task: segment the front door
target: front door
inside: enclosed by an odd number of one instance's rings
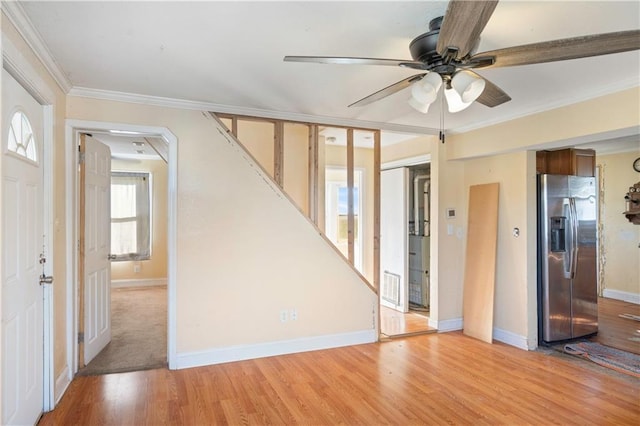
[[[8,73],[2,69],[2,150],[1,154],[2,188],[1,218],[2,222],[2,263],[0,267],[2,282],[2,342],[2,367],[2,406],[1,425],[34,424],[42,412],[43,402],[43,291],[38,278],[42,271],[40,260],[44,255],[43,148],[44,114],[43,107]]]
[[[85,319],[80,328],[83,337],[80,352],[83,356],[80,363],[81,367],[90,362],[111,340],[110,294],[111,288],[111,279],[109,254],[110,250],[110,194],[111,156],[109,148],[92,137],[82,134],[80,142],[81,161],[80,174],[80,199],[81,213],[80,256],[83,270],[79,275],[82,279],[80,285],[80,301],[84,311],[80,317]]]

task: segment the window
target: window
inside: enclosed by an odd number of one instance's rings
[[[115,256],[115,261],[140,260],[149,260],[151,253],[151,231],[150,226],[151,222],[150,193],[150,174],[142,172],[112,172],[111,177],[111,254]]]
[[[18,111],[13,114],[9,128],[8,143],[7,147],[9,151],[37,163],[37,149],[31,124],[26,115],[22,111]]]

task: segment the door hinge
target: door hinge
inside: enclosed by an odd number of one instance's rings
[[[83,164],[85,160],[85,152],[79,152],[79,155],[78,160],[79,164]]]
[[[78,343],[84,343],[84,333],[78,333]]]

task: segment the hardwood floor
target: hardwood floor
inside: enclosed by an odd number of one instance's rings
[[[409,336],[421,334],[435,333],[437,330],[428,325],[428,317],[422,314],[413,312],[403,313],[391,309],[384,306],[380,306],[381,321],[380,326],[380,331],[383,336],[392,338]]]
[[[640,418],[640,381],[589,362],[553,351],[525,351],[499,343],[487,344],[456,332],[413,337],[378,343],[274,357],[175,371],[164,369],[76,378],[56,410],[43,416],[39,425],[146,425],[174,424],[195,425],[224,424],[306,424],[320,425],[343,424],[537,424],[596,424],[637,425]]]
[[[605,298],[599,298],[598,303],[598,333],[594,340],[602,344],[633,353],[640,354],[640,321],[628,318],[619,317],[622,314],[640,316],[640,305],[613,299]]]

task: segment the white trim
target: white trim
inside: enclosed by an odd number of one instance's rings
[[[58,65],[53,56],[37,31],[27,16],[21,4],[16,1],[2,1],[2,10],[33,52],[50,74],[64,93],[68,93],[72,86],[72,84]]]
[[[437,134],[437,130],[431,128],[390,123],[366,121],[334,117],[320,116],[289,112],[283,112],[253,108],[233,106],[208,102],[204,102],[154,96],[81,87],[73,87],[68,94],[73,96],[104,100],[141,104],[171,108],[214,112],[238,115],[242,115],[291,121],[319,123],[329,125],[352,127],[375,130],[376,129],[395,132],[423,135],[430,135]]]
[[[50,105],[43,106],[44,120],[43,149],[43,205],[44,211],[45,253],[47,261],[43,266],[43,271],[46,275],[53,276],[53,267],[55,259],[54,241],[53,236],[55,231],[54,216],[54,203],[53,192],[55,147],[54,140],[54,107]],[[44,285],[44,308],[43,312],[44,342],[44,388],[43,411],[49,411],[55,407],[55,386],[54,379],[55,369],[54,362],[55,352],[54,315],[55,309],[52,285]]]
[[[167,286],[167,278],[149,278],[147,279],[131,279],[111,280],[111,287],[114,288],[141,287],[160,286]]]
[[[640,304],[640,293],[634,293],[617,290],[608,289],[604,289],[603,293],[603,297],[608,298],[619,300],[636,304]]]
[[[537,340],[530,344],[526,336],[519,335],[515,333],[494,327],[493,330],[493,339],[500,342],[525,350],[531,350],[537,348]]]
[[[56,405],[60,400],[69,386],[72,380],[71,372],[68,365],[65,366],[60,374],[55,381],[55,389],[54,400]]]
[[[54,137],[55,115],[55,94],[12,41],[2,33],[2,67],[42,105],[43,113],[42,171],[43,175],[43,228],[47,261],[44,267],[45,274],[52,275],[55,251],[53,250],[54,220],[54,212],[53,189],[55,148]],[[54,362],[55,349],[54,342],[54,310],[53,292],[51,286],[43,286],[43,412],[53,409],[55,405]],[[3,11],[7,10],[3,2]]]
[[[67,282],[67,306],[72,307],[67,310],[68,321],[68,352],[71,357],[70,363],[73,373],[77,372],[78,347],[74,338],[76,334],[78,318],[77,289],[77,267],[78,263],[77,250],[78,245],[77,236],[78,207],[77,172],[78,152],[77,147],[78,133],[83,132],[92,132],[116,130],[135,132],[161,138],[169,145],[168,172],[168,220],[167,248],[168,252],[167,273],[167,303],[168,307],[167,354],[169,369],[176,369],[176,316],[177,246],[176,242],[177,222],[177,169],[178,139],[169,129],[162,127],[147,126],[118,123],[67,119],[65,126],[66,189],[67,197],[66,201],[67,213],[67,271],[68,277],[74,277]]]
[[[424,164],[431,162],[431,154],[425,154],[386,162],[381,164],[381,170],[387,170],[396,168],[405,167]]]
[[[429,317],[428,320],[428,326],[431,328],[438,330],[438,321]]]
[[[346,333],[312,337],[248,345],[242,345],[178,354],[176,368],[180,369],[238,361],[295,353],[377,342],[378,337],[375,329],[367,330]]]
[[[437,326],[435,327],[438,331],[438,333],[462,330],[463,328],[463,318],[454,318],[456,319],[443,320],[437,322]]]

